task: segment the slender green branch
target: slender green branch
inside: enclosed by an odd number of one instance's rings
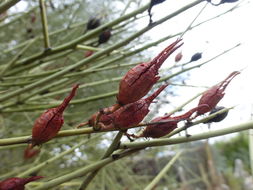
[[[5,2],[0,4],[0,14],[4,12],[10,8],[11,7],[18,3],[20,0],[9,0],[5,1]]]
[[[166,165],[159,173],[148,185],[144,190],[151,190],[155,187],[168,171],[181,155],[183,152],[181,151],[177,153]]]
[[[98,131],[93,129],[92,127],[88,127],[83,129],[78,129],[64,130],[60,131],[57,135],[56,138],[63,137],[73,136],[86,134],[97,133],[113,131],[120,131],[120,129],[101,130]],[[10,138],[0,139],[0,147],[2,146],[6,146],[10,145],[27,143],[31,141],[31,136],[24,136],[22,137],[14,137]],[[134,128],[149,125],[156,124],[165,123],[163,122],[154,122],[150,123],[141,123],[135,126],[130,127],[127,129]],[[173,119],[172,121],[174,121]],[[124,128],[123,130],[125,130]]]
[[[72,152],[77,148],[83,145],[83,144],[87,144],[90,143],[95,140],[99,137],[101,137],[101,134],[97,135],[93,137],[92,138],[87,140],[87,139],[82,141],[75,145],[71,148],[53,157],[51,157],[51,158],[28,169],[21,173],[18,173],[20,174],[16,177],[24,177],[28,176],[33,173],[41,169],[42,168],[43,168],[55,161]]]
[[[50,44],[48,30],[47,17],[46,10],[44,2],[44,0],[39,0],[40,9],[41,17],[42,25],[43,29],[44,41],[45,50],[48,50],[50,48]]]
[[[131,150],[127,150],[122,152],[116,153],[115,153],[109,157],[102,160],[95,162],[97,163],[91,164],[89,165],[74,171],[74,172],[69,173],[56,178],[48,182],[46,182],[42,185],[34,188],[33,190],[46,190],[50,188],[54,187],[63,183],[67,181],[69,181],[85,175],[88,173],[98,169],[107,165],[117,160],[134,153],[140,150],[138,149],[133,149]]]
[[[214,137],[221,136],[246,130],[251,129],[253,128],[253,121],[251,121],[249,122],[233,126],[231,126],[218,130],[216,130],[199,134],[193,135],[189,137],[166,138],[152,140],[143,142],[139,142],[123,143],[120,146],[121,149],[143,148],[147,147],[160,146],[168,145],[177,144],[195,141],[209,138]]]
[[[23,49],[14,56],[12,60],[11,59],[0,73],[0,77],[4,76],[5,72],[12,67],[15,63],[24,53],[25,52],[26,52],[29,47],[35,42],[35,40],[31,40]]]
[[[119,131],[111,144],[107,150],[102,158],[103,159],[107,158],[116,150],[121,139],[123,135],[123,132]],[[96,170],[95,170],[87,176],[81,185],[79,189],[80,190],[85,190],[88,186],[92,180],[97,174],[99,172],[100,168]]]

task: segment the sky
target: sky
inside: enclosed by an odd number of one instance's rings
[[[189,61],[192,55],[197,52],[203,52],[203,58],[195,63],[200,63],[240,43],[242,44],[237,48],[198,69],[193,70],[189,72],[190,76],[186,82],[186,84],[197,86],[211,86],[225,79],[232,71],[244,69],[241,74],[235,77],[226,90],[226,94],[218,105],[228,107],[235,106],[237,107],[230,111],[228,116],[223,122],[212,124],[212,129],[218,129],[238,124],[249,121],[251,117],[251,112],[253,112],[253,90],[251,82],[253,81],[253,68],[252,64],[253,60],[251,53],[253,49],[253,28],[250,23],[253,16],[253,6],[251,1],[239,1],[236,3],[229,3],[218,6],[213,6],[209,4],[207,6],[194,23],[196,24],[225,11],[235,6],[238,2],[242,2],[241,7],[199,27],[186,33],[183,38],[184,44],[181,49],[183,56],[182,63]],[[155,39],[159,37],[185,30],[206,3],[204,2],[188,11],[177,18],[165,23],[148,33],[150,37]],[[154,21],[166,15],[170,12],[184,5],[186,1],[165,1],[164,3],[156,6],[153,10],[153,19]],[[168,97],[169,100],[178,105],[179,105],[203,90],[202,88],[178,87],[178,97]],[[205,125],[192,128],[189,132],[193,134],[209,130]],[[167,41],[160,46],[155,47],[153,50],[156,54],[169,43]],[[197,105],[199,99],[196,99],[193,103],[189,105],[189,108]],[[163,65],[169,65],[172,59]],[[160,112],[167,112],[165,108]]]

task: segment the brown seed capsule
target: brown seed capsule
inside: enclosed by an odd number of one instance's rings
[[[181,40],[180,38],[173,43],[167,47],[157,56],[151,61],[149,62],[139,64],[128,71],[125,75],[120,82],[119,88],[119,92],[117,96],[117,100],[119,104],[124,105],[137,101],[146,95],[157,81],[159,80],[158,71],[161,66],[164,62],[174,51],[180,47],[183,43],[182,43],[177,46],[177,45]]]
[[[61,128],[64,122],[63,113],[63,112],[68,105],[70,101],[75,95],[77,89],[79,85],[74,85],[74,86],[70,94],[67,98],[65,98],[61,105],[55,108],[52,108],[43,113],[35,122],[32,131],[32,146],[39,145],[48,141],[55,137]]]
[[[38,180],[44,177],[40,176],[32,176],[34,177],[24,178],[17,178],[19,177],[9,178],[4,180],[0,182],[0,190],[25,190],[25,185],[30,182]]]
[[[168,85],[162,85],[161,87],[150,96],[144,99],[139,100],[133,103],[128,104],[119,108],[119,109],[103,118],[102,116],[97,124],[102,128],[100,129],[112,129],[117,128],[126,129],[132,126],[134,126],[140,123],[149,112],[149,107],[152,102]]]
[[[200,99],[198,104],[199,106],[203,104],[205,104],[209,106],[207,107],[199,108],[197,112],[197,116],[200,115],[204,114],[211,111],[211,110],[215,108],[219,101],[223,98],[225,94],[224,92],[226,88],[233,78],[241,72],[237,71],[234,71],[225,79],[218,84],[212,87],[205,92]]]
[[[140,135],[127,134],[127,136],[137,138],[144,137],[159,138],[164,136],[168,134],[177,128],[177,124],[181,121],[190,119],[191,115],[195,112],[201,107],[205,107],[208,105],[202,105],[192,109],[184,114],[179,116],[173,117],[171,115],[167,115],[153,119],[150,123],[158,123],[156,124],[152,124],[147,126]]]

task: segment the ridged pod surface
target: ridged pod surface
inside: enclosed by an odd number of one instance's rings
[[[120,82],[119,88],[119,92],[117,96],[117,100],[119,104],[124,105],[138,101],[140,99],[146,95],[150,90],[153,86],[160,78],[158,75],[158,71],[161,66],[168,57],[177,49],[182,46],[183,42],[177,46],[177,45],[181,40],[180,38],[173,43],[167,47],[156,57],[151,61],[149,62],[139,64],[134,67],[127,72]]]
[[[140,123],[149,112],[149,107],[152,102],[168,85],[166,84],[167,85],[163,85],[150,96],[144,99],[139,100],[133,103],[128,104],[119,108],[119,109],[103,118],[104,117],[101,117],[98,124],[99,124],[102,129],[110,129],[117,128],[126,129],[132,126],[134,126]]]
[[[72,90],[69,96],[65,98],[61,105],[57,106],[59,107],[49,109],[40,116],[35,122],[32,131],[32,146],[39,145],[48,141],[55,137],[61,128],[64,122],[63,113],[63,112],[68,105],[70,101],[75,95],[78,85],[75,85],[72,89]]]
[[[168,134],[178,127],[177,126],[178,122],[189,119],[193,113],[197,111],[200,107],[205,107],[208,105],[201,105],[199,108],[199,106],[190,110],[184,114],[179,116],[173,117],[170,115],[165,115],[161,117],[156,118],[151,121],[151,123],[161,122],[165,122],[156,124],[148,125],[143,131],[140,135],[128,135],[136,138],[144,137],[149,138],[147,137],[155,138],[159,138],[164,136]]]
[[[201,115],[206,113],[209,112],[215,108],[219,101],[223,98],[225,94],[224,92],[226,88],[233,78],[241,72],[237,71],[234,71],[225,79],[218,84],[212,87],[205,92],[200,99],[198,104],[199,106],[203,104],[205,104],[209,106],[207,107],[198,108],[197,115]]]

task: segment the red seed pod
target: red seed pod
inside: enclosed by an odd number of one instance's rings
[[[190,119],[191,115],[195,112],[201,107],[207,107],[207,105],[202,105],[195,108],[194,108],[182,115],[174,117],[171,117],[171,115],[167,115],[153,119],[150,123],[154,123],[158,122],[158,124],[156,124],[148,125],[143,131],[140,135],[127,135],[136,138],[144,137],[159,138],[168,134],[178,127],[177,126],[178,122],[185,120]],[[159,123],[160,122],[162,123]]]
[[[182,52],[179,52],[175,57],[175,62],[179,62],[182,58],[183,56]]]
[[[223,97],[225,94],[224,92],[226,88],[233,78],[241,72],[237,71],[234,71],[225,79],[218,84],[212,87],[205,92],[200,99],[198,105],[206,104],[209,107],[203,107],[198,109],[197,114],[197,116],[200,115],[204,114],[211,111],[211,110],[215,108],[218,103]]]
[[[36,17],[35,13],[32,13],[31,16],[30,20],[31,18],[30,22],[32,23],[35,23],[36,19]]]
[[[149,62],[139,64],[128,71],[125,76],[124,76],[120,82],[119,88],[119,92],[117,96],[117,100],[119,104],[124,105],[135,102],[145,96],[150,90],[155,83],[159,80],[158,71],[161,66],[163,63],[168,57],[170,55],[183,44],[184,43],[182,43],[177,46],[176,46],[181,40],[180,38],[166,48],[157,56],[151,61]]]
[[[92,115],[88,122],[89,126],[95,126],[97,121],[97,120],[102,121],[105,125],[110,124],[110,117],[107,116],[111,114],[114,112],[118,109],[119,109],[120,105],[119,104],[115,104],[107,108],[104,108],[101,110]]]
[[[12,178],[9,178],[0,182],[0,190],[25,190],[25,185],[30,182],[38,180],[44,177],[40,176],[32,176],[34,177],[24,178],[20,178],[16,177]]]
[[[88,57],[92,55],[93,55],[94,52],[91,50],[87,50],[89,51],[85,51],[84,56],[84,57]]]
[[[34,157],[40,153],[40,149],[34,148],[32,146],[28,145],[28,146],[24,151],[24,156],[23,156],[25,160],[29,159]]]
[[[149,107],[152,102],[168,85],[166,84],[167,85],[163,85],[156,91],[150,96],[144,99],[139,100],[133,103],[128,104],[119,108],[119,109],[103,118],[102,116],[99,120],[99,121],[98,125],[103,129],[108,129],[121,128],[126,129],[129,127],[134,126],[140,123],[149,112]]]
[[[74,86],[69,96],[65,98],[61,105],[55,108],[52,108],[43,113],[35,122],[32,131],[32,144],[33,146],[42,144],[50,140],[56,136],[58,132],[61,128],[64,122],[63,113],[63,112],[68,105],[70,101],[75,95],[77,89],[79,85],[74,85]]]

